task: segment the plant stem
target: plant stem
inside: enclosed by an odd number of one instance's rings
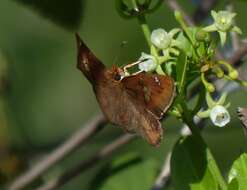
[[[205,97],[204,93],[205,95],[205,89],[203,86],[201,89],[200,87],[199,96],[197,102],[192,112],[192,115],[198,114],[196,113],[200,110],[201,106],[203,103]]]
[[[142,30],[144,34],[146,40],[149,46],[151,47],[150,35],[151,35],[149,27],[147,24],[146,18],[144,14],[140,13],[137,17],[140,25],[141,25]],[[132,0],[132,4],[134,8],[134,10],[138,11],[138,6],[136,2],[136,0]]]
[[[139,17],[138,15],[138,20],[140,24],[146,40],[149,46],[151,46],[151,42],[150,39],[151,33],[148,25],[147,24],[145,15],[140,15]]]

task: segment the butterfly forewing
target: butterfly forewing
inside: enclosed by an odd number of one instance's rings
[[[125,77],[122,81],[123,84],[126,89],[127,92],[133,97],[137,99],[137,100],[140,104],[144,105],[145,109],[153,113],[156,117],[160,119],[162,116],[167,110],[171,104],[175,95],[175,87],[173,79],[171,78],[172,77],[155,74],[143,73],[139,73],[139,74],[127,77]]]
[[[81,39],[78,34],[76,34],[77,48],[78,51],[77,56],[77,68],[83,72],[83,73],[86,77],[92,84],[96,83],[99,78],[101,75],[101,74],[105,68],[104,64],[98,59],[86,45]]]

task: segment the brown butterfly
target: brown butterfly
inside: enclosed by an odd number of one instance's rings
[[[139,63],[130,64],[123,68],[112,66],[112,68],[106,68],[102,62],[95,56],[80,38],[78,34],[76,34],[77,45],[78,49],[78,61],[77,66],[91,83],[97,99],[104,114],[111,123],[119,126],[127,132],[139,134],[147,140],[151,145],[158,146],[160,143],[163,133],[159,119],[161,119],[163,115],[169,108],[175,96],[175,88],[174,81],[171,77],[143,72],[139,72],[129,76],[124,76],[124,72],[127,68]]]

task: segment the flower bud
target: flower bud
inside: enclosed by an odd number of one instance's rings
[[[233,79],[233,80],[238,78],[238,71],[234,69],[230,71],[229,74],[228,74],[231,79]]]
[[[223,70],[219,67],[214,67],[213,70],[218,78],[222,78],[224,75],[224,74]]]
[[[211,93],[215,91],[215,88],[213,84],[209,83],[207,83],[206,86],[207,91]]]
[[[210,41],[210,38],[209,33],[204,30],[200,30],[196,32],[196,36],[195,36],[197,41],[206,41],[206,42]]]

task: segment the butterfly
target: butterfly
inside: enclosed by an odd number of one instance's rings
[[[139,72],[126,76],[125,72],[127,68],[139,63],[140,61],[127,65],[123,69],[114,65],[110,68],[106,68],[104,64],[95,56],[81,39],[77,33],[76,35],[77,47],[78,51],[77,58],[77,68],[82,72],[92,85],[95,94],[101,109],[107,119],[113,124],[121,127],[125,131],[129,133],[135,133],[140,135],[150,144],[154,146],[158,146],[163,136],[163,132],[160,121],[164,113],[168,110],[172,103],[175,96],[175,87],[174,80],[169,76],[155,74],[143,72]]]

